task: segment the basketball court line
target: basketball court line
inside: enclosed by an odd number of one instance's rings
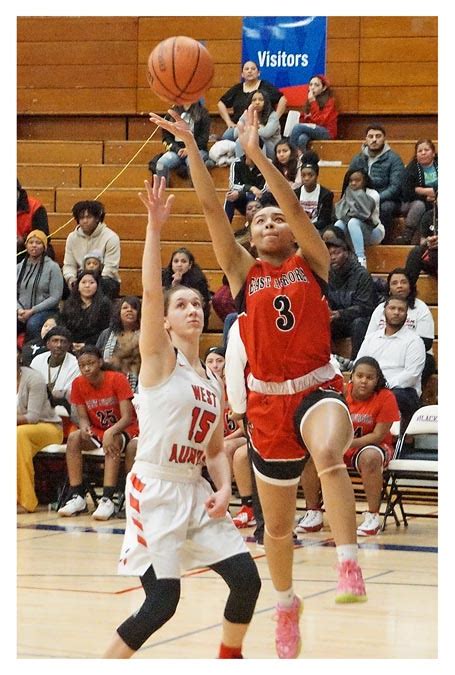
[[[66,533],[84,533],[107,534],[117,534],[124,535],[125,528],[105,528],[99,529],[95,527],[88,526],[64,525],[54,525],[41,523],[39,524],[17,525],[18,529],[47,531]],[[373,542],[358,542],[359,549],[383,550],[438,553],[438,547],[434,546],[426,546],[399,544],[384,544]],[[311,547],[335,547],[335,543],[332,537],[324,540],[306,539],[297,539],[295,543],[295,549]],[[254,543],[255,539],[250,535],[244,537],[245,543]],[[261,557],[266,553],[257,555]]]

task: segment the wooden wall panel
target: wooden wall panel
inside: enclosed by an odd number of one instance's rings
[[[43,16],[39,17],[18,17],[17,26],[17,42],[53,42],[62,43],[69,41],[80,44],[86,41],[107,42],[118,41],[137,41],[138,17],[116,16],[112,17],[106,16],[73,16]]]
[[[431,36],[438,36],[438,17],[434,16],[422,16],[418,17],[406,16],[397,16],[389,17],[385,16],[375,17],[360,17],[360,33],[362,37],[374,38],[381,37],[401,37],[406,36],[410,37]]]
[[[404,62],[413,62],[411,63],[437,61],[438,55],[438,40],[434,37],[401,37],[391,38],[384,37],[380,38],[369,38],[360,40],[360,62],[383,62],[385,69],[389,63]]]
[[[132,115],[152,110],[163,112],[168,105],[155,97],[147,85],[146,64],[148,55],[157,42],[173,34],[185,34],[204,41],[212,54],[216,65],[213,87],[207,92],[206,105],[212,113],[217,113],[217,101],[227,88],[240,79],[242,17],[199,16],[161,17],[18,17],[17,27],[18,93],[18,114],[55,114]],[[335,91],[341,115],[369,114],[437,113],[436,79],[437,75],[438,17],[339,16],[328,18],[327,53],[327,72]],[[432,92],[423,94],[424,88],[431,88]]]

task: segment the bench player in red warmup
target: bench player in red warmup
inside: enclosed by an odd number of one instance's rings
[[[228,460],[223,450],[223,385],[217,376],[204,367],[199,357],[199,342],[204,320],[202,295],[195,289],[176,285],[163,294],[161,282],[160,239],[161,229],[169,217],[173,196],[165,197],[165,180],[154,177],[154,183],[145,182],[147,193],[139,196],[149,212],[142,264],[143,295],[140,338],[141,366],[138,389],[139,440],[135,460],[126,484],[126,529],[119,565],[119,574],[139,575],[145,592],[145,600],[141,608],[120,625],[106,653],[105,658],[130,658],[148,638],[173,616],[180,598],[180,577],[182,569],[209,566],[226,581],[230,590],[224,613],[219,658],[242,658],[242,643],[254,610],[261,583],[256,566],[242,538],[227,514],[231,493],[231,476]],[[201,474],[204,457],[212,480],[218,489],[215,493]]]
[[[353,488],[343,460],[343,452],[351,443],[353,431],[348,409],[342,396],[343,382],[341,374],[330,358],[330,335],[329,312],[324,290],[328,280],[329,258],[325,244],[301,207],[290,185],[259,148],[257,116],[250,107],[245,123],[239,127],[239,139],[246,153],[261,171],[279,206],[264,207],[256,212],[251,223],[251,241],[258,253],[257,260],[236,242],[230,225],[218,200],[214,184],[200,157],[190,128],[175,112],[168,111],[175,121],[167,121],[152,113],[151,121],[179,136],[187,149],[193,183],[206,218],[217,259],[228,279],[233,296],[241,303],[238,326],[249,364],[247,408],[246,412],[257,485],[265,522],[265,548],[272,581],[277,594],[275,643],[279,658],[296,658],[301,648],[299,618],[303,605],[293,588],[293,531],[296,503],[296,493],[305,453],[310,452],[321,481],[325,507],[337,547],[338,579],[336,602],[355,602],[367,600],[363,579],[357,560],[356,522]]]

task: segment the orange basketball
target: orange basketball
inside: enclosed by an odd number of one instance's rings
[[[161,99],[179,104],[192,103],[198,100],[209,87],[213,79],[214,69],[213,59],[207,49],[200,42],[185,36],[177,36],[168,38],[159,43],[151,52],[148,59],[148,77],[151,88]]]

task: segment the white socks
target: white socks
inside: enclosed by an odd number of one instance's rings
[[[291,606],[295,596],[295,594],[292,585],[291,588],[286,591],[276,591],[278,602],[280,606],[289,607]]]
[[[341,545],[336,547],[337,558],[339,563],[343,563],[347,560],[357,561],[358,555],[358,544],[352,544],[350,545]]]

